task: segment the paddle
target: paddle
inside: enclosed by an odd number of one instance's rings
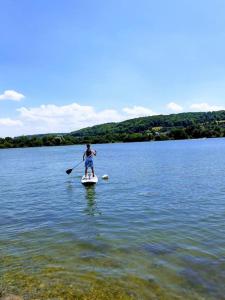
[[[68,175],[72,173],[70,172],[72,172],[74,168],[78,167],[83,161],[84,160],[80,161],[77,165],[76,164],[73,168],[66,170],[66,172]],[[91,154],[90,156],[86,157],[88,158],[92,156]]]
[[[83,160],[80,162],[72,168],[67,170],[66,171],[67,174],[69,175],[73,170],[75,168],[80,165],[83,161]]]

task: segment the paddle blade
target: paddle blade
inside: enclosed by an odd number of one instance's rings
[[[70,169],[66,170],[66,173],[69,175],[72,171],[74,169]]]

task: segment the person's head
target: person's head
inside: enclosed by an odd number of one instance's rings
[[[90,144],[88,144],[86,145],[88,150],[90,149]]]

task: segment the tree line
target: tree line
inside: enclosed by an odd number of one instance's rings
[[[172,140],[202,138],[225,137],[225,111],[218,111],[220,112],[196,113],[186,113],[167,115],[162,115],[138,118],[116,123],[109,123],[86,128],[66,134],[52,134],[28,136],[22,136],[13,138],[9,137],[4,138],[0,138],[0,148],[36,147],[47,146],[51,146],[70,145],[92,143],[92,144],[101,143],[128,142],[149,141]]]

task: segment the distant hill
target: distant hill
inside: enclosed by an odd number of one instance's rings
[[[223,137],[225,121],[225,110],[214,112],[194,112],[165,115],[159,115],[137,118],[115,123],[108,123],[94,126],[71,132],[71,135],[78,138],[86,138],[93,139],[97,137],[101,139],[104,136],[109,138],[112,137],[118,138],[119,136],[123,136],[122,140],[127,137],[129,140],[129,135],[132,135],[138,139],[141,139],[140,134],[148,139],[148,136],[157,136],[157,139],[161,138],[166,139],[176,138],[201,137],[207,137],[218,136],[218,130]],[[173,136],[173,133],[181,134],[181,136]],[[194,131],[192,136],[191,133],[192,129]]]
[[[116,123],[108,123],[89,127],[68,133],[31,135],[12,138],[8,137],[4,139],[0,139],[0,148],[24,147],[45,146],[70,145],[74,144],[95,143],[131,142],[140,141],[146,141],[159,140],[200,138],[225,137],[225,110],[214,112],[204,112],[184,113],[165,115],[159,115],[132,119]]]

